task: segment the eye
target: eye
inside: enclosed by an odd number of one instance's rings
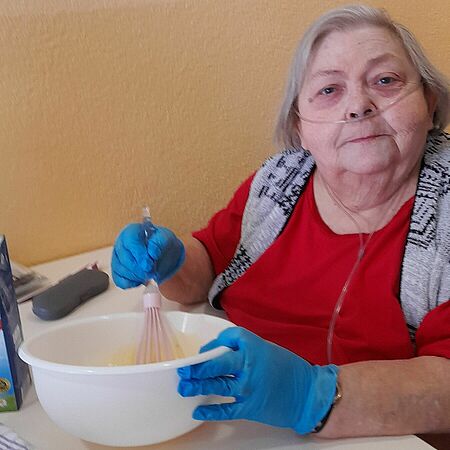
[[[388,85],[392,85],[395,81],[398,81],[393,77],[389,76],[385,76],[385,77],[380,78],[377,83],[384,86]]]
[[[332,93],[336,92],[336,88],[332,86],[327,86],[319,91],[319,94],[327,96],[332,94]]]

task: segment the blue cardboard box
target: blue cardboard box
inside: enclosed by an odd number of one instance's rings
[[[19,347],[23,340],[22,330],[18,307],[13,286],[13,280],[5,236],[0,235],[0,412],[9,411],[13,411],[19,409],[22,403],[23,397],[31,382],[30,372],[27,364],[20,359],[17,353]]]

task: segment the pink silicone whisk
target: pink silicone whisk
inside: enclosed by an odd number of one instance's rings
[[[161,299],[161,294],[155,280],[149,280],[143,295],[143,303],[145,315],[143,331],[138,346],[136,360],[136,364],[142,364],[158,362],[175,359],[182,356],[181,351],[169,324],[166,323],[160,315]],[[143,221],[142,226],[146,243],[155,229],[151,221],[148,206],[143,209]]]

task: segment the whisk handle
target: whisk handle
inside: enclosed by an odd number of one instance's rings
[[[161,303],[162,303],[161,299],[161,295],[160,293],[155,291],[156,292],[145,292],[143,296],[143,301],[144,307],[145,309],[154,307],[158,308],[161,307]]]

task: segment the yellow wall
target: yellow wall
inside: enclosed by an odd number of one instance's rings
[[[225,204],[238,184],[272,151],[272,131],[293,49],[303,30],[317,15],[331,7],[349,2],[304,0],[10,0],[0,5],[0,231],[6,234],[12,257],[25,264],[31,264],[111,244],[119,230],[131,220],[139,219],[139,206],[149,203],[154,219],[182,234],[205,224],[212,213]],[[385,6],[394,18],[411,28],[423,44],[430,57],[445,74],[450,74],[448,1],[371,1],[372,5]]]

